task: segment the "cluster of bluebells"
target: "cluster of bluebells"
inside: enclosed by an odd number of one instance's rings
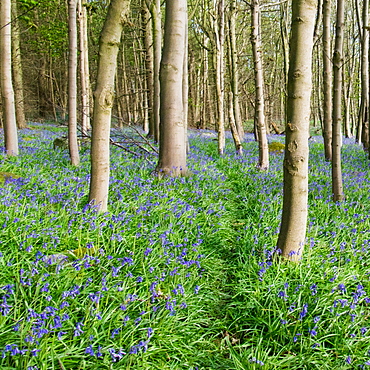
[[[195,176],[158,182],[151,176],[144,176],[155,167],[155,158],[143,163],[112,150],[112,163],[110,205],[113,214],[98,215],[90,205],[83,206],[80,200],[86,196],[89,177],[89,160],[83,157],[79,169],[67,167],[58,173],[54,169],[56,160],[68,162],[68,152],[51,153],[39,143],[51,143],[55,135],[30,129],[25,135],[39,135],[35,141],[21,141],[22,156],[18,160],[24,174],[20,179],[9,180],[6,187],[0,187],[0,210],[2,214],[2,240],[16,240],[16,247],[10,250],[0,242],[5,276],[11,276],[12,280],[0,282],[0,314],[15,339],[8,343],[0,342],[3,360],[16,356],[28,356],[37,360],[41,352],[46,356],[49,339],[53,338],[60,346],[71,341],[88,343],[84,349],[84,355],[91,360],[107,358],[113,363],[146,352],[155,338],[157,321],[166,321],[173,325],[179,312],[186,313],[190,300],[196,300],[203,283],[203,243],[218,232],[224,210],[223,203],[232,191],[231,186],[224,186],[226,180],[225,171],[215,164],[215,157],[193,146],[188,161]],[[307,282],[278,281],[272,257],[280,251],[268,247],[278,231],[282,190],[281,155],[271,156],[270,173],[251,171],[256,162],[257,146],[249,145],[246,156],[235,157],[229,148],[223,160],[238,171],[246,186],[246,192],[237,195],[245,208],[245,223],[236,239],[244,249],[252,244],[250,256],[256,257],[258,266],[255,272],[259,287],[268,284],[269,296],[280,309],[277,314],[293,351],[304,342],[314,349],[322,346],[331,320],[336,320],[343,328],[345,341],[360,345],[369,334],[365,313],[369,306],[368,287],[369,276],[345,277],[344,267],[354,265],[365,266],[369,256],[370,238],[368,234],[370,216],[363,209],[369,195],[355,195],[358,186],[369,188],[368,169],[344,169],[344,182],[348,193],[355,193],[346,205],[332,204],[328,184],[329,166],[318,168],[319,159],[310,162],[309,244],[314,257],[321,253],[320,270],[323,276],[310,276]],[[359,157],[345,152],[344,165],[357,163]],[[320,221],[318,214],[323,209],[333,216],[325,222]],[[107,334],[102,338],[92,338],[91,328]],[[346,353],[343,361],[351,365],[357,360]],[[131,338],[125,348],[117,344],[127,337]],[[253,356],[249,362],[263,366],[262,361]],[[67,254],[66,250],[78,251],[82,246],[84,253]],[[346,216],[345,220],[336,216],[339,211]],[[243,269],[249,273],[249,259]],[[246,137],[247,145],[253,140],[251,135]],[[326,249],[316,253],[323,243]],[[14,302],[26,302],[22,308]],[[203,140],[200,133],[194,140]],[[266,309],[260,315],[272,313]],[[270,284],[271,274],[275,284]]]
[[[155,332],[155,322],[166,321],[175,322],[179,312],[186,313],[189,301],[197,301],[203,280],[203,247],[205,233],[217,233],[218,222],[224,210],[221,200],[230,190],[218,185],[225,179],[213,163],[207,163],[208,171],[193,169],[198,174],[191,179],[170,179],[157,185],[149,174],[150,164],[126,159],[113,151],[110,206],[114,211],[110,214],[98,215],[93,206],[83,206],[78,202],[88,192],[89,168],[88,158],[82,158],[80,168],[67,168],[55,173],[55,160],[67,160],[68,153],[59,150],[51,153],[39,143],[51,143],[56,135],[34,130],[26,130],[24,136],[39,136],[34,140],[20,141],[22,154],[18,160],[31,163],[22,170],[25,175],[18,181],[12,181],[5,187],[0,189],[0,209],[4,217],[3,233],[11,229],[17,232],[17,249],[8,250],[0,244],[1,255],[6,263],[5,276],[16,276],[16,283],[4,281],[0,293],[0,313],[11,327],[16,339],[13,344],[1,341],[3,359],[18,356],[37,357],[40,352],[47,356],[45,349],[52,337],[60,346],[71,341],[82,342],[92,335],[92,329],[106,333],[107,317],[110,326],[109,335],[89,343],[85,350],[85,357],[107,358],[116,363],[124,357],[146,352]],[[114,346],[129,335],[132,343],[125,348]],[[204,204],[202,196],[212,197],[216,201]],[[148,172],[146,178],[139,175],[144,168]],[[185,186],[188,181],[194,182],[189,189]],[[14,301],[23,302],[15,308]],[[21,264],[15,262],[19,259],[21,255]]]

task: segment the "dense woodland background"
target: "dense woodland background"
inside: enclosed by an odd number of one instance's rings
[[[66,1],[22,1],[13,2],[13,7],[17,7],[18,18],[14,15],[15,32],[19,32],[21,65],[23,77],[25,116],[30,120],[44,119],[65,122],[67,113],[68,9]],[[201,128],[214,128],[217,121],[216,74],[217,25],[221,1],[189,0],[189,126]],[[152,20],[148,11],[146,1],[131,1],[129,19],[124,28],[118,63],[114,114],[116,124],[147,124],[148,118],[147,94],[148,90],[148,65],[145,61],[151,53],[152,45],[145,44],[145,37],[151,29],[148,25]],[[264,76],[265,113],[270,131],[284,131],[284,125],[288,63],[288,46],[290,27],[290,6],[288,1],[274,2],[261,1],[261,46]],[[222,3],[225,20],[224,61],[225,65],[224,84],[225,108],[230,104],[230,94],[233,75],[231,65],[233,56],[230,50],[230,20],[235,17],[235,40],[239,89],[238,93],[241,119],[249,131],[254,117],[255,94],[254,67],[251,45],[251,6],[245,1],[226,1]],[[343,127],[345,136],[351,136],[356,133],[361,99],[361,50],[364,38],[368,41],[367,30],[362,21],[362,1],[354,0],[345,2],[345,28],[343,66]],[[319,3],[316,23],[314,48],[312,112],[311,116],[313,128],[320,132],[323,120],[323,86],[324,74],[322,53],[323,41],[322,8]],[[94,90],[97,68],[98,42],[108,3],[104,1],[90,1],[83,4],[87,14],[91,91]],[[334,36],[335,1],[332,5],[331,35]],[[225,120],[229,120],[228,108],[224,110]],[[83,111],[79,101],[79,113]]]

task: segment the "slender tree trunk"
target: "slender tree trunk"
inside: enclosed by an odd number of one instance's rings
[[[93,122],[92,129],[91,166],[91,174],[89,198],[90,203],[97,206],[99,212],[103,212],[107,211],[110,167],[110,155],[109,151],[110,141],[111,114],[114,97],[114,81],[117,65],[117,57],[124,23],[128,13],[130,4],[130,0],[112,0],[109,5],[107,14],[101,34],[99,44],[99,53],[98,70],[94,100]]]
[[[236,151],[238,155],[242,155],[243,153],[243,149],[240,138],[239,133],[237,129],[234,113],[234,108],[233,104],[234,102],[233,98],[233,94],[231,91],[229,94],[229,122],[231,131],[233,138]]]
[[[235,114],[234,103],[234,95],[233,84],[232,80],[236,77],[233,77],[234,70],[233,69],[233,59],[237,55],[233,55],[232,42],[231,30],[230,30],[228,39],[227,37],[228,45],[228,51],[229,67],[231,91],[229,93],[228,100],[229,106],[228,113],[229,119],[229,123],[236,151],[240,155],[242,155],[243,149],[241,143],[241,137],[239,136],[239,132],[237,127]],[[240,118],[240,111],[239,113],[239,120]],[[234,31],[235,33],[235,28]]]
[[[14,90],[15,98],[15,103],[16,117],[18,129],[22,129],[26,127],[26,121],[24,107],[24,100],[23,77],[22,60],[21,56],[20,43],[20,36],[18,16],[17,8],[17,4],[16,0],[12,0],[12,37],[13,69]]]
[[[1,68],[0,70],[2,95],[3,99],[4,125],[4,137],[6,154],[9,156],[15,156],[19,154],[18,143],[18,139],[16,119],[14,93],[12,81],[11,60],[11,0],[1,0],[0,7],[0,62]]]
[[[86,7],[82,5],[82,0],[78,0],[78,4],[79,24],[80,28],[79,33],[80,39],[80,70],[81,92],[82,111],[81,126],[82,135],[86,135],[88,130],[91,128],[90,121],[90,83],[89,70],[88,47],[87,18]]]
[[[302,256],[305,242],[307,218],[308,184],[308,149],[310,106],[310,100],[312,84],[312,56],[314,23],[317,4],[317,0],[297,0],[292,2],[292,16],[290,62],[288,81],[288,112],[286,128],[286,138],[284,162],[284,188],[282,221],[277,245],[283,257],[293,261],[298,261]]]
[[[365,151],[369,151],[369,33],[368,20],[369,4],[368,0],[363,0],[362,17],[362,24],[361,47],[361,100],[359,118],[362,129],[361,141],[363,145]]]
[[[75,166],[79,165],[80,162],[77,135],[77,18],[77,0],[69,0],[68,6],[69,18],[68,22],[69,30],[69,48],[68,71],[68,139],[71,164]]]
[[[208,122],[208,126],[211,123],[208,119],[207,113],[208,113],[210,108],[209,101],[209,62],[208,57],[209,59],[209,54],[207,48],[208,43],[209,39],[204,35],[204,44],[205,46],[203,50],[203,72],[202,87],[203,85],[202,92],[202,103],[201,122],[201,126],[202,130],[207,128],[207,124]]]
[[[182,80],[183,79],[182,83],[183,105],[184,124],[185,138],[185,145],[187,154],[190,150],[188,138],[188,121],[189,99],[189,76],[188,67],[189,69],[188,59],[189,55],[188,54],[188,19],[187,4],[187,0],[183,0],[186,8],[185,13],[185,26],[184,47],[183,72]]]
[[[160,176],[180,176],[186,174],[187,170],[186,163],[186,126],[184,120],[184,62],[186,43],[185,45],[186,38],[187,0],[178,0],[176,1],[167,1],[164,34],[164,44],[160,70],[161,94],[160,108],[161,128],[159,156],[159,160],[155,172]]]
[[[344,200],[341,163],[341,155],[342,137],[341,133],[342,113],[341,97],[342,91],[342,79],[343,57],[343,47],[344,25],[344,12],[345,0],[337,0],[336,30],[333,60],[333,74],[334,78],[333,85],[333,123],[332,121],[333,129],[332,152],[333,156],[332,161],[332,184],[333,200],[336,202],[340,202]]]
[[[160,137],[160,83],[159,79],[161,56],[162,44],[162,40],[161,17],[160,0],[153,0],[149,5],[150,12],[152,17],[153,27],[153,48],[154,56],[153,60],[154,64],[153,75],[153,81],[154,79],[153,88],[154,92],[153,99],[153,108],[154,130],[154,141],[159,143]]]
[[[154,121],[153,107],[154,87],[153,70],[154,66],[153,55],[153,34],[152,21],[150,17],[150,11],[143,0],[142,11],[142,17],[144,36],[145,60],[145,65],[147,93],[148,123],[148,136],[153,138],[155,130]]]
[[[284,72],[283,76],[284,78],[283,84],[284,88],[283,93],[283,102],[282,102],[284,109],[284,119],[286,123],[287,117],[287,92],[286,90],[288,77],[289,67],[289,36],[288,27],[289,13],[288,9],[289,3],[283,1],[280,5],[280,21],[281,23],[280,28],[282,43],[283,52]]]
[[[263,68],[261,52],[262,46],[260,32],[260,9],[259,0],[253,0],[251,3],[251,39],[254,65],[255,85],[255,122],[258,133],[259,155],[259,159],[257,167],[262,170],[267,170],[269,166],[269,157],[267,136],[265,114],[263,74]]]
[[[216,4],[217,8],[217,16],[215,22],[216,55],[216,87],[217,109],[217,120],[218,142],[218,151],[220,155],[224,155],[225,143],[225,134],[224,111],[224,22],[224,0],[218,0]]]
[[[323,75],[324,111],[323,133],[324,143],[324,152],[326,161],[332,161],[332,72],[331,49],[331,0],[324,0],[323,3]]]
[[[231,12],[230,16],[229,29],[230,39],[231,69],[231,75],[230,73],[232,95],[233,103],[233,107],[235,122],[239,136],[241,142],[243,142],[244,134],[244,130],[240,112],[239,95],[239,82],[238,63],[237,58],[238,60],[236,41],[236,27],[237,5],[237,0],[231,0],[230,12]]]

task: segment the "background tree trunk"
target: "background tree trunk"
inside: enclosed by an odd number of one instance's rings
[[[368,0],[363,0],[362,9],[362,22],[361,45],[361,100],[359,118],[360,122],[359,123],[362,127],[361,141],[366,152],[369,150],[369,36],[368,19],[369,5]]]
[[[161,127],[159,156],[159,160],[155,171],[160,176],[179,176],[185,174],[187,170],[186,163],[186,149],[184,113],[183,88],[184,78],[183,80],[186,33],[187,5],[187,0],[170,1],[166,2],[166,11],[164,35],[164,43],[160,73],[161,90],[160,111]]]
[[[153,74],[154,76],[153,67],[154,69],[153,52],[153,34],[152,21],[150,15],[150,13],[145,1],[143,0],[142,9],[142,17],[144,37],[145,59],[145,74],[146,78],[147,94],[148,124],[148,137],[154,137],[155,130],[153,109],[154,83]]]
[[[235,121],[240,141],[243,142],[244,136],[244,130],[240,112],[239,95],[239,80],[238,65],[237,58],[238,60],[236,41],[236,26],[237,4],[236,0],[232,0],[230,6],[230,19],[229,23],[230,51],[231,58],[230,65],[230,75],[231,85],[233,104],[233,109]]]
[[[19,22],[18,17],[17,4],[16,0],[12,0],[12,50],[13,56],[12,60],[14,88],[15,101],[15,105],[17,125],[18,129],[26,128],[26,121],[24,107],[24,100],[23,77],[22,62],[20,46],[20,37]]]
[[[259,154],[259,159],[257,167],[262,170],[267,170],[269,166],[269,157],[265,114],[263,72],[263,67],[261,54],[262,52],[262,45],[260,31],[260,9],[259,0],[253,0],[251,3],[251,39],[253,56],[255,81],[255,123],[258,134]]]
[[[0,71],[3,102],[4,122],[3,121],[4,133],[4,137],[6,153],[9,156],[15,156],[19,154],[18,143],[18,139],[16,119],[14,93],[12,81],[11,62],[11,13],[11,0],[2,0],[0,6],[0,63],[1,67]]]
[[[94,94],[94,104],[92,134],[91,159],[91,174],[89,198],[90,203],[97,206],[99,212],[103,212],[107,211],[110,167],[110,150],[109,152],[110,140],[111,114],[114,97],[114,81],[117,65],[117,59],[123,26],[129,10],[130,0],[112,0],[108,8],[108,12],[105,20],[100,39],[98,69],[96,88]]]
[[[282,221],[277,245],[283,257],[293,261],[298,261],[303,253],[306,233],[308,190],[308,149],[310,106],[310,99],[312,84],[312,71],[311,73],[314,22],[317,5],[317,0],[297,0],[292,2],[292,16],[289,77],[288,82],[288,112],[286,128],[286,137],[284,163],[284,188]]]
[[[225,143],[225,134],[224,111],[224,28],[225,24],[224,17],[224,0],[218,0],[216,4],[217,8],[217,15],[214,21],[214,33],[216,41],[216,89],[217,111],[217,120],[218,142],[218,152],[220,155],[224,155]]]
[[[69,0],[68,6],[69,40],[68,70],[68,139],[71,164],[75,166],[79,165],[80,162],[77,135],[77,19],[76,21],[77,13],[77,0]]]
[[[331,161],[332,157],[332,64],[331,57],[332,53],[331,48],[331,0],[324,0],[323,3],[323,91],[324,95],[323,108],[323,127],[324,149],[325,157],[326,161]]]
[[[87,16],[86,7],[82,5],[82,0],[78,0],[79,25],[80,27],[79,31],[80,39],[80,70],[81,92],[81,101],[82,105],[81,120],[81,131],[85,136],[87,132],[91,128],[90,121],[90,88],[91,90],[90,83],[89,60],[88,53],[88,44],[87,21]]]
[[[342,113],[341,96],[342,98],[342,85],[343,51],[344,21],[344,0],[337,0],[336,30],[335,39],[335,43],[333,59],[333,74],[334,78],[333,85],[333,123],[332,121],[333,129],[332,152],[333,156],[332,161],[332,184],[333,200],[336,202],[340,202],[344,199],[341,164],[341,155],[342,137],[341,133]]]
[[[153,60],[154,64],[153,75],[154,84],[153,88],[154,92],[153,99],[153,108],[154,130],[154,141],[159,143],[160,137],[160,83],[159,79],[160,67],[162,48],[162,36],[161,19],[160,0],[152,0],[152,2],[149,6],[153,24],[153,48],[154,56]]]

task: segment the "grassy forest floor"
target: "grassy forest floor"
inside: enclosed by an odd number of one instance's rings
[[[32,124],[20,133],[20,157],[14,158],[0,157],[0,172],[7,172],[0,185],[0,369],[57,369],[291,369],[353,369],[370,367],[370,184],[369,163],[362,149],[350,140],[345,140],[343,148],[343,173],[346,201],[341,204],[331,202],[330,167],[324,160],[322,141],[314,136],[310,143],[309,221],[305,253],[301,264],[272,263],[271,256],[276,244],[281,213],[282,191],[282,153],[272,153],[269,172],[256,171],[258,148],[252,137],[247,134],[243,157],[236,156],[229,138],[225,157],[217,157],[217,144],[208,132],[191,132],[188,163],[193,175],[186,178],[157,179],[152,174],[157,158],[139,159],[113,146],[109,212],[100,216],[86,204],[89,178],[89,148],[81,149],[81,166],[74,168],[70,165],[67,150],[52,149],[54,138],[63,135],[63,129]],[[271,137],[269,141],[283,141],[282,137]]]

